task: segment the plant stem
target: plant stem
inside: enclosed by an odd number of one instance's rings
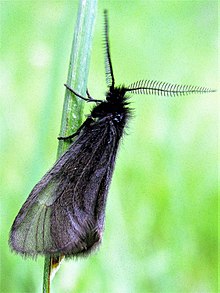
[[[87,83],[90,59],[91,48],[94,23],[97,5],[97,0],[85,0],[83,1],[79,0],[79,4],[77,20],[75,28],[72,46],[67,80],[67,84],[77,92],[83,96],[85,96]],[[84,102],[76,97],[66,89],[65,95],[61,123],[60,136],[67,136],[73,133],[78,129],[82,122],[83,104]],[[43,282],[43,293],[50,293],[50,283],[52,279],[52,273],[54,273],[64,256],[58,257],[54,257],[46,256],[45,258]],[[58,158],[66,151],[70,144],[68,141],[60,140],[58,145],[57,158]]]

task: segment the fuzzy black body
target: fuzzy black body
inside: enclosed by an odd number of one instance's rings
[[[116,88],[112,91],[107,93],[106,100],[95,106],[92,111],[90,116],[84,123],[77,138],[63,155],[33,189],[28,198],[17,215],[12,227],[10,237],[10,245],[12,249],[19,253],[29,256],[35,256],[39,254],[45,255],[56,256],[62,255],[69,256],[76,256],[89,253],[92,250],[100,243],[103,229],[105,213],[106,198],[113,171],[120,138],[122,137],[124,129],[130,113],[123,88]]]

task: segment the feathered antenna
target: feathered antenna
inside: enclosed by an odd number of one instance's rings
[[[114,89],[115,80],[114,79],[113,70],[111,61],[109,44],[108,27],[108,19],[107,10],[104,10],[104,41],[105,59],[105,66],[106,80],[107,84],[110,88]]]
[[[195,93],[206,93],[213,92],[217,91],[210,88],[197,86],[187,85],[180,85],[157,81],[151,80],[140,80],[131,84],[127,87],[125,89],[126,92],[130,91],[130,92],[138,94],[146,94],[150,95],[150,94],[166,96],[172,96],[185,95]]]

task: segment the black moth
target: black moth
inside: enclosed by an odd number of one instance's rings
[[[76,256],[88,254],[100,244],[103,232],[106,201],[107,195],[113,172],[118,146],[128,120],[131,115],[129,107],[127,92],[142,94],[153,94],[174,96],[192,93],[202,93],[213,91],[205,87],[182,86],[156,81],[142,80],[127,86],[116,87],[110,55],[109,45],[107,12],[105,10],[104,14],[105,20],[104,24],[105,34],[105,64],[108,89],[105,101],[93,100],[87,92],[87,98],[82,97],[68,86],[66,87],[77,96],[87,101],[97,103],[90,115],[73,136],[78,136],[69,148],[33,189],[18,214],[11,228],[9,243],[13,250],[26,256],[49,255],[54,257],[59,256]]]

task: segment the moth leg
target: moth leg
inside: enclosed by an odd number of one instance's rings
[[[82,99],[88,102],[89,100],[89,99],[84,97],[79,94],[66,84],[63,85],[72,93],[76,96],[80,98],[81,99]]]
[[[77,131],[72,134],[68,136],[64,136],[64,137],[62,136],[58,137],[58,140],[68,140],[73,138],[78,135],[79,135],[82,129],[87,127],[93,122],[94,122],[92,118],[88,117],[78,129]]]
[[[71,139],[79,134],[78,129],[76,132],[68,136],[60,136],[56,138],[59,140],[65,140],[63,141]]]
[[[96,101],[98,101],[94,99],[90,94],[88,89],[87,87],[86,93],[88,98],[91,102]],[[100,102],[101,102],[101,101],[100,100]]]
[[[66,84],[63,85],[72,93],[76,96],[83,100],[87,102],[93,102],[98,103],[102,102],[102,101],[94,99],[89,95],[87,93],[88,98],[86,98],[84,97],[79,94],[74,90]]]

